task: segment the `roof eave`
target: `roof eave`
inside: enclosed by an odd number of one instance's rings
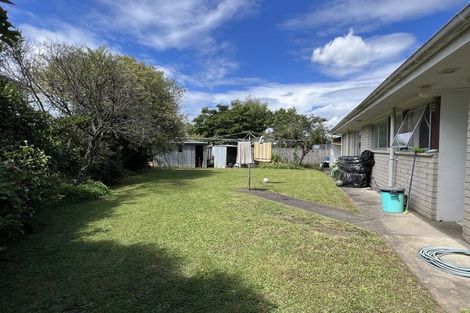
[[[332,132],[337,134],[352,120],[365,109],[375,104],[375,102],[402,79],[410,74],[417,68],[428,60],[439,51],[446,47],[452,41],[467,30],[470,26],[470,3],[456,15],[434,35],[409,58],[390,75],[368,96],[363,101],[332,128]]]

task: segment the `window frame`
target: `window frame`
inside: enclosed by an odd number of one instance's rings
[[[417,134],[418,138],[418,147],[428,150],[433,149],[431,148],[432,134],[432,128],[431,117],[432,119],[431,105],[429,102],[428,104],[422,105],[413,109],[404,110],[402,114],[402,120],[400,125],[398,129],[394,135],[394,138],[391,147],[395,149],[404,150],[409,150],[414,147],[413,142]],[[405,123],[410,123],[411,115],[409,115],[417,112],[420,112],[419,118],[413,124],[411,134],[410,136],[404,145],[398,145],[397,140],[401,130],[406,127]],[[427,129],[427,143],[421,147],[421,131],[422,123],[426,123]]]
[[[372,133],[372,146],[371,144],[372,149],[379,150],[384,150],[388,148],[389,148],[389,144],[390,124],[390,118],[388,117],[384,117],[371,126],[373,126]],[[380,143],[381,132],[380,131],[381,126],[385,126],[386,131],[385,146],[381,146]],[[375,132],[379,132],[376,136]]]

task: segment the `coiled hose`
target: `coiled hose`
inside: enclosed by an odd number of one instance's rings
[[[442,256],[452,254],[458,254],[470,256],[470,250],[464,249],[459,249],[444,247],[424,247],[420,249],[418,254],[420,258],[430,265],[448,273],[464,277],[470,278],[470,267],[465,267],[448,263],[440,259]]]

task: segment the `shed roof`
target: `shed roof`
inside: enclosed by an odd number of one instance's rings
[[[206,145],[209,143],[207,142],[201,141],[189,140],[185,140],[187,141],[176,142],[174,143],[181,144],[201,144]]]

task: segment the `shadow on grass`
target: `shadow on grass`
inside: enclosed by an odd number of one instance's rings
[[[105,240],[104,242],[70,243],[60,247],[32,250],[27,255],[30,265],[13,259],[1,262],[1,297],[0,311],[9,312],[171,312],[268,312],[275,306],[236,276],[217,272],[187,276],[180,271],[185,259],[165,249],[149,245],[139,245],[123,246]]]
[[[140,184],[150,182],[154,183],[157,182],[168,182],[178,184],[182,184],[191,182],[193,180],[213,175],[215,171],[208,169],[146,169],[139,174],[127,177],[123,182],[123,185],[127,185]]]
[[[135,196],[135,191],[117,193],[102,200],[62,207],[49,209],[40,217],[38,222],[46,225],[42,230],[25,238],[5,251],[0,251],[0,312],[196,312],[268,312],[274,309],[275,305],[266,299],[255,286],[249,284],[237,275],[208,268],[189,274],[185,270],[187,259],[177,251],[173,251],[155,244],[142,244],[124,245],[114,241],[97,239],[100,233],[108,233],[110,229],[89,227],[91,222],[105,218],[111,218],[116,213],[115,208],[123,203],[131,201]],[[152,182],[156,179],[174,181],[211,175],[205,171],[152,171],[143,175],[131,177],[136,184]]]

